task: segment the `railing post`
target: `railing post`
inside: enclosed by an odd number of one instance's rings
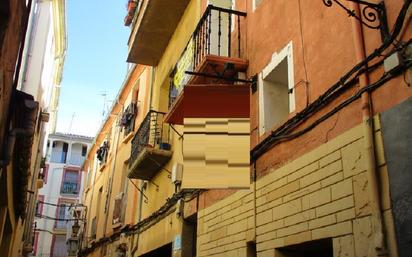
[[[237,15],[238,27],[238,58],[240,58],[241,46],[241,37],[240,22],[240,15]]]
[[[232,15],[230,12],[228,15],[228,57],[232,56],[231,55],[231,31]]]
[[[218,55],[220,56],[221,39],[221,12],[219,9],[218,14]]]
[[[208,34],[208,54],[210,54],[210,49],[211,33],[212,32],[211,25],[211,10],[210,10],[207,16],[208,18],[209,29]]]

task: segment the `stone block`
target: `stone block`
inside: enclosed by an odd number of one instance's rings
[[[211,232],[210,235],[212,241],[215,240],[222,238],[227,236],[227,227],[225,226],[220,228],[219,228]]]
[[[275,252],[272,248],[271,250],[268,250],[257,252],[257,255],[255,256],[260,257],[275,257]]]
[[[227,233],[228,235],[240,233],[240,232],[248,230],[247,229],[247,219],[244,219],[237,222],[231,224],[227,226]]]
[[[314,192],[308,195],[309,201],[309,208],[313,208],[330,202],[331,200],[331,198],[330,187],[328,187]]]
[[[335,174],[322,180],[320,183],[321,183],[321,187],[325,187],[336,183],[343,180],[343,172],[339,172]]]
[[[275,200],[281,197],[296,191],[299,190],[300,185],[299,180],[295,180],[295,181],[288,183],[285,185],[268,193],[266,196],[267,202],[269,202],[273,200]]]
[[[332,200],[336,200],[352,194],[353,194],[353,189],[352,180],[353,179],[349,178],[345,180],[336,184],[332,185],[331,189],[332,191]]]
[[[342,170],[342,165],[341,160],[338,160],[316,171],[315,171],[308,175],[303,177],[300,179],[301,183],[301,187],[305,187],[309,185],[322,180]]]
[[[373,241],[374,243],[373,237],[372,224],[369,216],[368,216],[366,217],[365,217],[353,220],[353,227],[355,246],[355,250],[356,256],[363,257],[367,257],[368,255],[369,251],[373,251],[372,246],[373,248]]]
[[[290,235],[296,234],[300,232],[307,231],[308,229],[308,222],[303,222],[301,223],[287,227],[280,229],[277,230],[277,237],[284,237]]]
[[[357,175],[353,177],[354,194],[355,204],[355,213],[357,217],[368,215],[371,213],[370,198],[369,190],[369,186],[366,172]]]
[[[256,218],[257,226],[260,226],[267,223],[271,222],[273,220],[272,209],[271,209],[260,213],[258,213]]]
[[[284,238],[285,245],[292,245],[301,243],[310,241],[311,239],[311,233],[310,231],[306,231],[297,234],[288,236]]]
[[[337,222],[340,222],[353,219],[354,217],[355,219],[355,209],[353,208],[349,209],[347,209],[336,213]]]
[[[340,150],[337,150],[320,159],[319,162],[319,166],[322,167],[323,167],[340,159],[341,157],[341,155]]]
[[[317,217],[320,217],[333,213],[346,209],[350,208],[354,206],[354,203],[353,196],[349,196],[332,202],[322,206],[316,208],[316,213]]]
[[[309,229],[313,229],[330,225],[336,223],[336,218],[335,214],[331,214],[331,215],[326,216],[309,221]]]
[[[274,252],[274,248],[283,247],[284,245],[284,238],[278,238],[276,239],[275,239],[267,241],[260,243],[259,242],[256,246],[258,252],[263,252],[261,251],[269,250],[269,249],[273,252]]]
[[[267,224],[260,226],[259,225],[256,229],[256,233],[258,234],[262,234],[266,233],[270,231],[273,231],[282,227],[284,227],[284,221],[282,218],[281,220],[273,221]]]
[[[296,171],[289,175],[288,174],[287,181],[289,182],[293,181],[302,177],[318,169],[319,167],[319,165],[317,161],[316,161]]]
[[[270,240],[278,238],[277,237],[277,232],[275,231],[270,231],[270,232],[263,234],[258,234],[256,237],[256,242],[259,243]]]
[[[273,209],[273,219],[276,220],[289,216],[290,216],[299,212],[302,210],[301,201],[300,199],[296,199],[296,200],[291,201],[278,206]]]
[[[287,226],[293,225],[299,223],[310,220],[310,219],[314,219],[316,216],[315,210],[312,209],[312,210],[303,211],[291,216],[284,218],[284,225]]]
[[[336,257],[355,257],[354,243],[353,236],[354,235],[349,235],[341,237],[333,238],[333,256]]]
[[[317,190],[321,188],[321,183],[319,182],[317,182],[299,190],[290,194],[284,196],[283,198],[283,202],[288,202],[297,198],[304,196]]]
[[[352,225],[351,221],[347,221],[345,222],[339,223],[320,228],[312,230],[312,240],[320,239],[324,238],[335,237],[352,233]]]
[[[342,162],[344,174],[344,177],[347,178],[354,175],[366,170],[366,163],[365,159],[366,153],[364,139],[362,139],[354,142],[346,146],[341,149],[342,155]]]

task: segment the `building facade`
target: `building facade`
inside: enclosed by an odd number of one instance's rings
[[[112,171],[105,174],[106,165],[89,168],[96,177],[109,176],[109,185],[99,184],[94,196],[98,204],[93,207],[110,221],[112,206],[126,206],[119,209],[136,219],[127,219],[117,231],[101,227],[101,215],[88,217],[92,240],[80,250],[81,256],[283,256],[408,256],[411,246],[407,238],[411,217],[410,211],[411,199],[408,150],[411,146],[410,122],[411,106],[411,1],[386,1],[379,3],[368,1],[277,1],[265,0],[225,1],[188,0],[184,1],[140,1],[129,4],[125,22],[131,26],[128,62],[151,66],[149,111],[163,114],[162,123],[141,121],[135,124],[129,152],[119,168],[116,163],[118,146],[101,141],[96,147],[108,148]],[[123,195],[127,203],[120,203],[115,198],[114,185],[122,185],[127,176],[139,198]],[[88,157],[90,164],[95,157],[92,152]],[[242,139],[246,137],[251,140],[246,145]],[[170,131],[165,141],[164,131]]]
[[[79,204],[82,197],[82,194],[87,175],[81,168],[85,159],[93,139],[88,137],[69,134],[55,133],[49,135],[47,146],[47,151],[45,165],[43,169],[43,187],[39,190],[35,213],[34,255],[39,257],[48,256],[68,256],[68,251],[66,243],[71,236],[71,227],[73,224],[73,220],[83,218],[75,215],[75,211],[83,209]],[[80,219],[77,223],[81,223]]]
[[[40,1],[6,1],[1,4],[2,19],[1,38],[2,53],[1,58],[1,119],[1,184],[2,206],[1,231],[2,253],[6,256],[27,256],[33,252],[33,225],[34,211],[37,198],[37,191],[42,185],[42,178],[40,172],[40,168],[43,158],[44,143],[49,132],[55,128],[59,89],[62,73],[66,44],[65,1]]]

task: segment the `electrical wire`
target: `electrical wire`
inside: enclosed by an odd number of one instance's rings
[[[35,217],[38,218],[51,220],[60,221],[84,221],[85,223],[85,219],[77,218],[71,218],[65,219],[52,217],[45,215],[40,214],[36,214]]]
[[[47,205],[63,208],[81,207],[86,207],[86,206],[80,203],[72,204],[71,203],[67,204],[56,204],[42,201],[38,200],[40,201],[37,201],[37,203]]]
[[[398,36],[403,26],[408,9],[412,2],[412,0],[406,0],[397,18],[391,35],[386,39],[384,43],[371,54],[362,61],[356,65],[348,72],[343,76],[323,94],[321,96],[302,111],[271,133],[271,135],[266,138],[252,149],[251,154],[251,161],[255,161],[269,149],[276,144],[280,137],[285,136],[282,138],[295,138],[293,137],[287,137],[288,133],[306,120],[311,117],[312,114],[318,111],[333,100],[345,90],[356,82],[358,76],[366,72],[372,70],[368,66],[369,62],[382,55]],[[373,69],[376,69],[378,65],[373,65]],[[383,59],[377,62],[383,63]]]

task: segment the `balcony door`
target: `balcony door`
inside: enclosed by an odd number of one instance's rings
[[[75,170],[65,170],[63,178],[62,186],[61,191],[62,194],[78,194],[80,188],[79,181],[79,171]]]
[[[229,40],[231,25],[229,26],[229,13],[220,12],[216,10],[212,10],[211,17],[211,23],[210,46],[210,54],[212,55],[225,56],[229,56],[228,49]],[[227,9],[232,9],[232,0],[209,0],[207,4]],[[218,35],[220,30],[220,36]]]

